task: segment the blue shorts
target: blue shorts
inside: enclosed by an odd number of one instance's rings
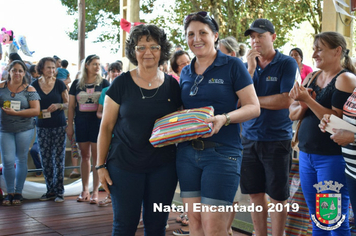
[[[213,147],[202,150],[196,150],[190,145],[187,146],[179,145],[177,152],[177,171],[181,192],[180,196],[183,198],[201,197],[201,203],[209,205],[232,205],[238,186],[240,178],[240,172],[242,157],[242,150],[224,146]]]
[[[97,143],[97,139],[99,131],[100,125],[100,119],[94,118],[96,119],[85,119],[75,118],[75,132],[76,142],[80,143],[81,142],[88,142]]]

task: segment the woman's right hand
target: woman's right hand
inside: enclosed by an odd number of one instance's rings
[[[67,136],[70,141],[72,140],[74,133],[73,125],[68,125],[66,129]]]
[[[325,133],[325,129],[327,125],[330,121],[330,114],[324,114],[323,118],[320,120],[320,122],[319,127],[321,131]]]
[[[98,174],[99,180],[102,186],[109,195],[110,193],[110,189],[109,191],[108,185],[112,185],[112,181],[109,175],[109,173],[107,169],[105,168],[101,168],[97,170]]]

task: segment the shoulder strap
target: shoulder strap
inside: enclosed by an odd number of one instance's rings
[[[322,71],[321,70],[314,72],[312,75],[311,79],[309,79],[309,80],[306,87],[309,87],[310,85],[313,81]]]

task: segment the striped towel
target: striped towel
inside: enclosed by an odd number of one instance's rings
[[[196,139],[204,135],[212,132],[213,127],[212,123],[205,123],[204,120],[213,116],[214,116],[214,108],[211,106],[207,106],[207,107],[188,109],[171,113],[163,117],[156,120],[152,133],[151,137],[149,140],[154,147],[161,147],[173,144],[191,140]]]

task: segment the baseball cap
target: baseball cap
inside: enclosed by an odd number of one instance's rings
[[[251,25],[249,29],[245,31],[244,35],[246,36],[250,35],[252,31],[259,33],[271,32],[273,35],[275,32],[274,27],[272,23],[269,20],[265,19],[256,19]]]

